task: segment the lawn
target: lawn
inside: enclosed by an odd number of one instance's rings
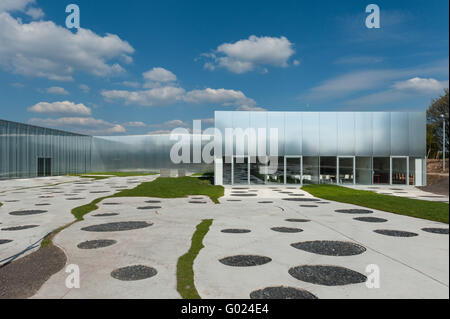
[[[118,177],[125,177],[142,176],[146,176],[155,175],[158,173],[152,172],[142,172],[125,171],[121,172],[93,172],[80,174],[70,175],[73,176],[77,176],[83,178],[90,178],[98,180],[105,179],[109,178],[113,176]]]
[[[445,203],[427,201],[407,198],[396,196],[384,195],[369,191],[356,190],[350,188],[333,185],[306,185],[301,188],[316,197],[333,201],[358,205],[360,206],[398,214],[440,222],[449,224],[449,205]]]

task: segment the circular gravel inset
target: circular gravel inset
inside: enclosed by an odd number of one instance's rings
[[[6,200],[3,202],[14,203],[12,202],[17,202],[20,200]]]
[[[294,243],[290,245],[297,249],[298,249],[312,253],[323,255],[332,256],[350,256],[362,254],[366,251],[366,248],[360,245],[353,243],[349,242],[335,241],[307,241],[305,242]]]
[[[94,194],[108,193],[111,191],[92,191],[89,193]]]
[[[273,201],[259,201],[258,203],[262,204],[266,204],[273,203]]]
[[[336,266],[314,265],[304,265],[291,268],[288,272],[293,277],[299,280],[310,283],[328,286],[338,286],[352,284],[362,283],[366,282],[367,278],[366,276],[358,272],[342,267]]]
[[[235,196],[248,197],[257,196],[257,194],[251,193],[245,193],[241,194],[231,194],[231,196]]]
[[[243,200],[231,199],[226,200],[229,202],[240,202]]]
[[[102,205],[119,205],[122,203],[109,202],[107,203],[102,203]]]
[[[115,240],[89,240],[91,241],[86,241],[81,243],[77,245],[78,248],[83,249],[95,249],[107,247],[113,245],[117,243],[117,241]]]
[[[48,203],[39,203],[35,204],[35,206],[49,206],[52,204]]]
[[[300,197],[305,195],[303,194],[289,194],[289,196],[295,196]]]
[[[98,217],[107,217],[116,216],[120,214],[118,213],[99,213],[101,214],[96,214],[91,216]]]
[[[7,231],[16,231],[28,229],[34,228],[40,226],[38,225],[25,225],[23,226],[17,226],[5,228],[4,228],[0,230]]]
[[[77,197],[73,197],[75,198],[66,198],[66,200],[70,200],[73,201],[78,200],[82,200],[86,198]]]
[[[354,220],[373,223],[378,223],[387,222],[388,220],[386,219],[374,217],[355,217]]]
[[[283,194],[291,194],[294,192],[288,191],[281,191],[278,193]]]
[[[111,272],[111,276],[116,279],[123,281],[134,281],[146,279],[150,278],[156,275],[157,273],[156,269],[147,266],[139,265],[130,266],[117,269]]]
[[[290,222],[310,222],[310,220],[306,219],[301,219],[292,218],[288,219],[285,219],[285,221]]]
[[[220,231],[223,233],[230,233],[235,234],[246,233],[250,233],[251,231],[252,230],[244,229],[224,229]]]
[[[334,211],[340,213],[353,214],[369,214],[373,213],[373,211],[362,209],[341,209],[340,210],[336,210]]]
[[[12,240],[2,239],[0,239],[0,245],[5,244],[12,242]]]
[[[388,236],[397,237],[413,237],[418,236],[418,234],[411,232],[395,230],[380,229],[378,230],[374,230],[374,232],[380,234]]]
[[[161,201],[159,200],[147,200],[149,201],[145,201],[145,203],[151,203],[156,204],[157,203],[161,203]]]
[[[284,198],[282,199],[286,201],[290,201],[307,202],[315,202],[320,201],[320,199],[312,198]]]
[[[447,228],[422,228],[423,231],[431,233],[438,234],[449,235],[449,229]]]
[[[251,255],[235,255],[237,256],[232,256],[221,259],[218,261],[225,265],[235,267],[246,267],[262,265],[271,262],[272,260],[271,258],[263,256]]]
[[[288,233],[298,233],[303,231],[303,230],[298,228],[284,227],[274,227],[270,229],[277,232]]]
[[[232,187],[232,190],[245,190],[249,189],[249,187]]]
[[[300,207],[309,208],[315,208],[319,206],[315,205],[300,205]]]
[[[316,296],[306,290],[289,287],[280,286],[278,287],[269,287],[251,292],[249,297],[252,299],[318,299]]]
[[[139,229],[148,227],[153,225],[153,223],[148,223],[144,221],[130,221],[126,222],[116,222],[96,225],[88,226],[80,229],[84,231],[97,232],[106,232],[125,231]]]
[[[137,209],[141,210],[145,210],[158,209],[163,208],[160,206],[145,206],[141,207],[137,207]]]
[[[20,211],[14,211],[9,213],[10,215],[17,216],[24,216],[33,215],[42,214],[48,212],[45,210],[24,210]]]
[[[207,204],[207,202],[206,201],[192,200],[194,201],[189,201],[189,203],[194,204]]]

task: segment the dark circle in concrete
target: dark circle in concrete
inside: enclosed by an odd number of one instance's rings
[[[12,242],[12,240],[2,239],[0,239],[0,245],[5,244]]]
[[[91,216],[98,217],[108,217],[120,215],[117,213],[99,213],[101,214],[96,214]]]
[[[300,207],[309,208],[314,208],[319,206],[316,205],[300,205]]]
[[[142,206],[144,207],[139,207],[136,209],[143,210],[158,209],[163,208],[160,206]]]
[[[262,204],[266,204],[273,203],[273,201],[259,201],[258,203]]]
[[[289,194],[289,196],[295,196],[300,197],[305,195],[303,194]]]
[[[422,228],[423,231],[431,233],[438,234],[448,235],[449,233],[449,229],[447,228]]]
[[[189,203],[194,204],[207,204],[207,202],[206,201],[192,200],[194,201],[189,201]]]
[[[328,204],[331,202],[317,202],[317,204]]]
[[[48,212],[45,210],[24,210],[20,211],[14,211],[9,213],[10,215],[17,216],[22,216],[33,215],[42,214]]]
[[[123,281],[133,281],[146,279],[155,276],[157,273],[156,269],[147,266],[139,265],[130,266],[117,269],[111,272],[111,276],[116,279]]]
[[[307,202],[316,202],[321,200],[314,198],[283,198],[283,200],[290,201]]]
[[[48,206],[52,204],[49,203],[39,203],[35,204],[35,206]]]
[[[390,188],[390,190],[397,191],[401,191],[404,189],[396,188]]]
[[[285,221],[290,222],[310,222],[310,220],[306,219],[301,219],[292,218],[288,219],[285,219]]]
[[[125,231],[139,229],[148,227],[153,225],[153,223],[148,223],[144,221],[130,221],[126,222],[117,222],[95,225],[89,226],[82,228],[80,230],[95,232],[106,232]]]
[[[6,228],[1,229],[4,231],[16,231],[28,229],[34,228],[40,226],[38,225],[26,225],[22,226],[18,226]]]
[[[66,198],[66,200],[71,200],[75,201],[76,200],[81,200],[86,198],[77,197],[73,197],[75,198]]]
[[[289,287],[278,286],[280,287],[269,287],[251,292],[249,297],[252,299],[318,299],[316,296],[306,290]]]
[[[245,233],[250,233],[251,231],[252,230],[244,229],[224,229],[220,232],[225,233],[230,233],[234,234]]]
[[[12,203],[13,202],[18,202],[18,200],[5,200],[4,202]]]
[[[249,187],[232,187],[233,190],[245,190],[249,189]]]
[[[117,241],[113,240],[89,240],[91,241],[86,241],[81,243],[77,245],[78,248],[83,249],[95,249],[107,247],[113,245],[117,243]]]
[[[303,231],[303,230],[298,228],[284,227],[274,227],[270,229],[277,232],[288,233],[298,233]]]
[[[193,200],[202,200],[205,198],[201,197],[192,197]]]
[[[122,203],[118,203],[111,202],[107,203],[101,203],[104,205],[119,205]]]
[[[92,191],[89,193],[96,194],[104,193],[108,193],[111,191]]]
[[[158,203],[162,203],[161,202],[160,200],[147,200],[149,201],[145,201],[145,203],[156,203],[154,204]]]
[[[340,213],[353,214],[369,214],[373,213],[373,211],[362,209],[341,209],[340,210],[336,210],[334,211]]]
[[[374,232],[380,234],[388,236],[399,237],[413,237],[418,236],[418,234],[411,232],[395,230],[380,229],[378,230],[374,230]]]
[[[335,266],[315,265],[304,265],[291,268],[288,272],[293,277],[299,280],[310,283],[328,286],[338,286],[352,284],[362,283],[366,282],[367,278],[366,276],[358,272],[342,267]]]
[[[45,198],[45,199],[49,198],[53,198],[55,196],[39,196],[39,198]]]
[[[307,242],[292,243],[291,246],[298,249],[312,253],[323,255],[332,256],[349,256],[358,255],[363,253],[367,250],[363,246],[353,243],[349,242],[335,241],[305,241]]]
[[[231,199],[226,200],[229,202],[240,202],[243,200]]]
[[[246,194],[249,192],[245,191],[232,191],[231,194]]]
[[[388,220],[386,219],[374,217],[355,217],[354,220],[373,223],[378,223],[387,222]]]
[[[249,193],[245,193],[241,194],[231,194],[231,196],[235,196],[248,197],[257,196],[257,194]]]
[[[224,258],[219,260],[222,264],[229,266],[238,267],[246,267],[262,265],[270,262],[272,259],[268,257],[263,256],[251,255],[235,255],[237,256],[232,256]]]

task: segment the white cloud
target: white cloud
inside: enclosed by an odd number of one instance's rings
[[[91,113],[91,109],[83,104],[76,104],[72,102],[66,101],[60,102],[52,102],[54,103],[42,102],[38,103],[28,108],[29,112],[50,114],[57,115],[66,115],[89,116]]]
[[[52,94],[68,95],[70,93],[67,90],[61,87],[53,86],[55,87],[51,87],[47,88],[46,92]]]
[[[14,73],[34,77],[40,77],[60,81],[70,81],[75,71],[84,71],[99,76],[111,76],[125,71],[114,59],[123,58],[134,52],[130,44],[120,39],[117,35],[109,34],[99,36],[90,30],[81,28],[75,33],[50,21],[35,21],[28,23],[22,23],[20,19],[16,19],[6,12],[0,12],[0,66]]]
[[[61,117],[63,118],[51,119],[45,119],[33,118],[29,120],[29,123],[35,125],[65,130],[78,133],[90,135],[107,135],[112,134],[123,133],[127,130],[121,125],[108,122],[104,120],[92,118],[93,117]]]
[[[183,99],[187,102],[197,104],[204,104],[208,103],[213,104],[218,104],[224,106],[253,106],[257,104],[253,99],[246,97],[244,93],[241,91],[223,89],[217,89],[207,88],[202,90],[193,90],[187,93]]]
[[[36,20],[44,17],[45,15],[41,8],[30,7],[25,13],[31,17]]]
[[[15,11],[24,11],[27,6],[35,2],[35,0],[1,0],[0,3],[0,13],[2,12]]]
[[[135,88],[140,87],[140,83],[139,82],[129,81],[123,81],[122,84],[123,85],[127,87],[131,87]]]
[[[175,74],[163,68],[159,67],[156,67],[142,74],[145,81],[144,87],[146,88],[150,88],[161,85],[163,83],[167,83],[176,82],[177,78]]]
[[[442,82],[432,78],[425,78],[415,77],[408,80],[396,82],[392,87],[398,90],[407,90],[411,91],[428,93],[429,92],[437,92],[441,91],[445,88],[448,88],[448,81],[442,81]]]
[[[155,88],[147,90],[136,91],[118,90],[103,90],[101,93],[104,98],[109,101],[119,100],[124,101],[126,105],[133,104],[144,106],[156,106],[172,104],[182,99],[185,90],[181,88],[170,86]]]
[[[143,122],[139,121],[133,121],[131,122],[127,122],[123,124],[124,126],[131,127],[144,127],[147,125]]]
[[[157,131],[152,131],[147,133],[147,135],[161,135],[170,134],[171,132],[171,130],[155,130]]]
[[[84,93],[88,93],[90,90],[89,86],[88,86],[85,84],[80,84],[79,87]]]
[[[212,59],[204,64],[205,69],[213,70],[217,67],[223,67],[234,73],[243,73],[251,71],[259,67],[267,66],[288,67],[288,61],[294,54],[293,44],[285,37],[258,37],[253,35],[246,39],[240,40],[234,43],[223,43],[212,53],[202,54],[205,58]]]

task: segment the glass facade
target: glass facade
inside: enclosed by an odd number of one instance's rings
[[[91,143],[92,137],[18,123],[0,120],[0,179],[5,179],[35,177],[70,174],[83,173],[90,171],[91,167]]]
[[[222,137],[222,154],[232,156],[237,154],[251,158],[249,169],[240,172],[240,183],[247,178],[253,184],[398,184],[423,185],[426,180],[425,171],[420,167],[425,164],[426,150],[426,112],[237,112],[216,111],[215,116],[215,124]],[[255,155],[252,151],[255,144],[258,151],[264,146],[264,155],[277,158],[278,166],[264,165],[258,159],[265,157],[259,152]],[[237,129],[254,130],[253,135],[248,131],[244,137],[238,135]],[[223,184],[231,180],[226,174],[233,174],[233,166],[230,171],[224,172]],[[226,129],[234,131],[232,138],[227,140]],[[227,154],[228,149],[239,153]],[[261,129],[265,129],[263,135],[257,132]],[[277,134],[272,134],[270,130],[276,130]],[[276,155],[269,150],[277,150]],[[417,174],[422,175],[418,179]]]

